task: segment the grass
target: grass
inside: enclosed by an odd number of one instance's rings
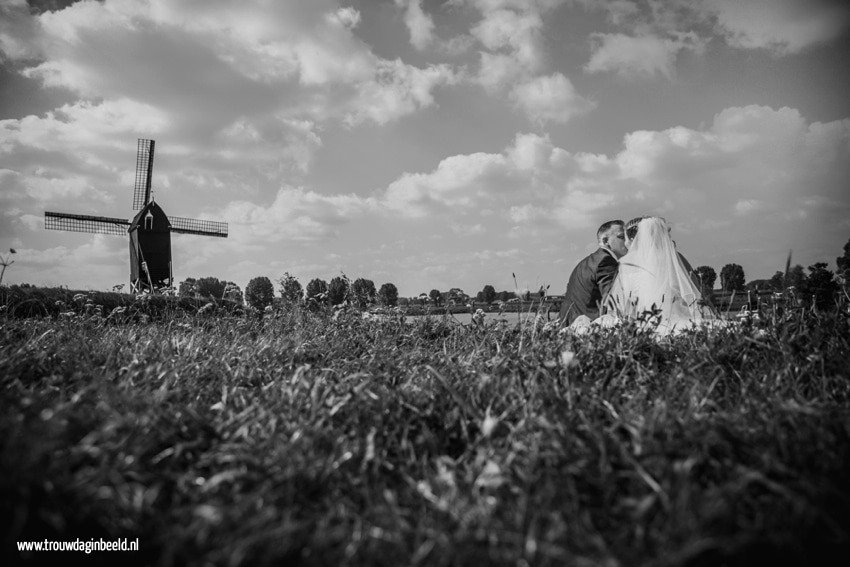
[[[141,322],[83,316],[2,320],[0,355],[0,517],[4,518],[3,556],[22,565],[68,555],[17,553],[15,540],[140,537],[141,553],[93,553],[85,562],[170,565],[669,565],[828,564],[829,554],[850,552],[850,324],[846,312],[771,314],[738,329],[693,333],[661,343],[632,325],[579,337],[560,334],[553,325],[456,325],[448,317],[363,319],[358,312],[344,310],[335,315],[297,310],[261,318],[184,314],[171,320]]]

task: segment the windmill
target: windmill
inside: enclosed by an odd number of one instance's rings
[[[151,178],[155,144],[154,140],[138,139],[133,202],[133,210],[139,211],[130,219],[45,211],[45,229],[118,235],[129,235],[130,269],[130,290],[135,293],[153,293],[173,286],[171,254],[171,233],[189,234],[218,237],[228,237],[228,223],[168,216],[151,196]]]

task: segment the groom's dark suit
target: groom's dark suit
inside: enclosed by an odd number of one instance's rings
[[[561,305],[559,320],[562,324],[569,325],[580,315],[586,315],[592,320],[600,316],[599,306],[610,288],[617,273],[618,261],[611,252],[601,247],[580,262],[574,269],[569,279],[563,303]]]

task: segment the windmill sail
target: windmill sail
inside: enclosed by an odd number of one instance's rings
[[[111,217],[53,212],[45,212],[45,229],[120,235],[128,235],[130,258],[130,286],[133,293],[155,292],[173,287],[173,279],[171,255],[171,232],[178,233],[220,237],[228,237],[228,226],[226,222],[175,217],[169,218],[158,203],[151,198],[151,182],[155,142],[148,139],[138,139],[133,204],[133,209],[137,211],[131,220]]]
[[[171,231],[177,233],[222,237],[228,237],[228,226],[225,222],[191,219],[187,218],[170,216],[168,219],[171,225]]]
[[[99,216],[74,214],[54,212],[47,211],[45,214],[45,229],[92,233],[122,235],[126,235],[130,224],[129,220],[125,219]]]
[[[142,208],[150,201],[151,193],[151,178],[154,154],[155,141],[146,139],[138,139],[137,144],[137,156],[134,188],[133,209],[138,211]]]

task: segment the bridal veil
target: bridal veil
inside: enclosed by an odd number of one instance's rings
[[[654,312],[658,319],[657,331],[662,334],[682,330],[704,320],[712,320],[716,317],[707,306],[703,305],[701,291],[691,278],[681,259],[669,234],[670,229],[665,220],[659,217],[650,217],[640,220],[637,233],[627,253],[620,260],[618,274],[605,301],[606,312],[622,318],[636,319],[648,312]]]

